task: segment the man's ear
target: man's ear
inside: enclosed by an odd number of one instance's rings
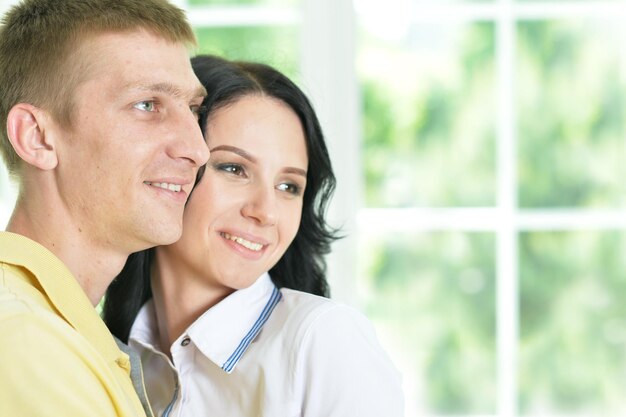
[[[58,160],[53,135],[46,135],[46,123],[52,122],[45,112],[30,104],[24,103],[20,103],[13,106],[8,115],[7,120],[7,132],[8,138],[17,154],[28,164],[43,170],[48,170],[53,169],[57,166]]]

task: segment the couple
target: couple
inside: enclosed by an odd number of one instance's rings
[[[195,57],[190,68],[186,47],[195,40],[182,12],[161,0],[27,0],[6,15],[0,37],[0,86],[3,91],[0,110],[7,124],[1,153],[21,189],[7,232],[0,232],[0,379],[0,415],[137,416],[151,413],[145,391],[156,415],[276,416],[287,415],[332,416],[401,415],[402,401],[397,374],[376,341],[371,326],[359,313],[312,294],[327,295],[323,257],[334,236],[323,218],[335,182],[318,121],[305,96],[293,83],[271,68],[257,64],[229,62],[215,57]],[[146,388],[131,382],[130,374],[142,374],[119,348],[93,309],[118,273],[107,294],[103,315],[112,332],[140,352]]]

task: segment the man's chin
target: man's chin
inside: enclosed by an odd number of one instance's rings
[[[134,252],[136,252],[154,247],[168,245],[177,242],[180,238],[182,234],[182,224],[177,227],[173,226],[168,228],[162,227],[157,230],[152,230],[150,234],[146,235],[142,242],[138,244],[139,248]]]

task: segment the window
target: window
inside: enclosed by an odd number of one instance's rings
[[[407,415],[620,415],[626,410],[619,399],[626,363],[623,356],[625,319],[619,299],[624,289],[623,249],[625,220],[623,175],[625,152],[624,30],[619,23],[626,11],[624,2],[449,1],[440,2],[356,0],[359,43],[356,65],[362,99],[363,204],[358,210],[360,300],[404,372],[407,394]]]

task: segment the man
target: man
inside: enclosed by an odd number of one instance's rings
[[[19,182],[18,199],[6,232],[0,232],[0,416],[144,416],[144,411],[131,382],[128,356],[119,349],[94,309],[130,253],[156,245],[170,244],[181,235],[183,209],[198,168],[208,160],[208,151],[197,123],[197,112],[205,92],[190,67],[187,48],[196,41],[183,13],[165,0],[25,0],[6,13],[0,33],[0,118],[6,123],[0,134],[0,149],[11,176]]]

